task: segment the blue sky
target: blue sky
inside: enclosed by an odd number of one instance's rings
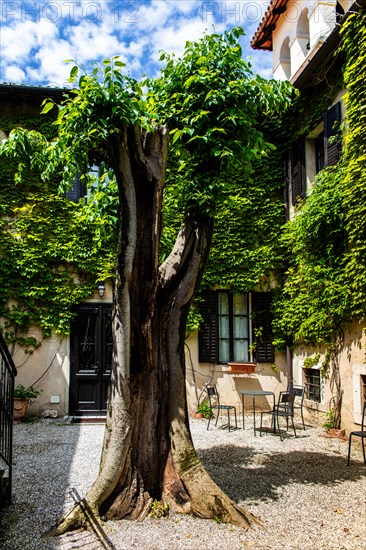
[[[266,77],[271,77],[272,58],[270,53],[252,50],[249,45],[251,39],[269,4],[269,0],[216,1],[188,0],[39,0],[35,1],[1,0],[0,54],[0,82],[34,85],[65,86],[71,66],[64,63],[64,59],[74,59],[88,70],[91,63],[116,55],[120,55],[130,75],[138,79],[144,74],[151,76],[158,74],[160,51],[174,52],[179,56],[183,51],[185,42],[199,39],[205,31],[219,33],[234,26],[242,26],[247,34],[242,41],[244,59],[250,57],[255,71]]]

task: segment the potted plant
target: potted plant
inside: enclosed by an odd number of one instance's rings
[[[340,429],[339,422],[337,419],[337,415],[336,414],[335,409],[331,408],[326,414],[326,420],[322,426],[326,429],[328,434],[333,437],[344,437],[345,433],[345,429]]]
[[[212,417],[212,411],[208,400],[204,400],[197,408],[197,411],[194,413],[192,413],[192,417],[195,418],[204,418],[208,419]]]
[[[35,399],[41,392],[39,389],[32,387],[25,388],[23,385],[17,385],[13,393],[14,400],[13,401],[13,415],[14,421],[22,421],[26,412],[31,401]]]

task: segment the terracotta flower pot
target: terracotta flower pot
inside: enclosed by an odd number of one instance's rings
[[[17,398],[14,398],[13,407],[13,418],[15,422],[21,422],[23,419],[28,408],[29,404],[29,400],[25,400]]]
[[[196,412],[192,412],[191,415],[192,418],[204,418],[204,414]]]
[[[252,363],[228,363],[229,368],[229,372],[236,373],[254,373],[256,368],[256,364]]]
[[[343,429],[330,428],[327,432],[332,437],[336,437],[340,438],[345,437],[345,430]]]

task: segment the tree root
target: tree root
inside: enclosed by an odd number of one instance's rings
[[[62,535],[68,532],[82,528],[87,530],[88,524],[87,519],[80,503],[77,503],[58,520],[56,524],[43,534],[43,538],[49,538]]]

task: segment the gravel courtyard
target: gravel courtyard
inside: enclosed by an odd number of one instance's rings
[[[263,522],[262,527],[246,531],[232,526],[186,516],[172,515],[160,520],[149,518],[142,522],[119,521],[105,523],[98,535],[92,532],[77,532],[53,539],[45,539],[41,536],[73,502],[70,491],[74,487],[82,497],[97,474],[104,427],[100,425],[78,425],[48,420],[16,425],[14,436],[14,471],[13,504],[3,512],[0,521],[0,550],[66,550],[73,549],[94,550],[102,548],[121,550],[137,549],[142,550],[212,550],[253,548],[257,549],[334,550],[343,549],[362,550],[366,549],[366,471],[360,446],[354,445],[351,465],[347,468],[347,440],[326,437],[323,429],[310,427],[303,431],[299,429],[296,439],[290,430],[283,441],[276,435],[269,433],[254,437],[250,419],[246,423],[246,430],[228,431],[213,427],[206,431],[206,421],[194,419],[191,423],[192,435],[198,452],[211,476],[238,503],[244,505]]]

